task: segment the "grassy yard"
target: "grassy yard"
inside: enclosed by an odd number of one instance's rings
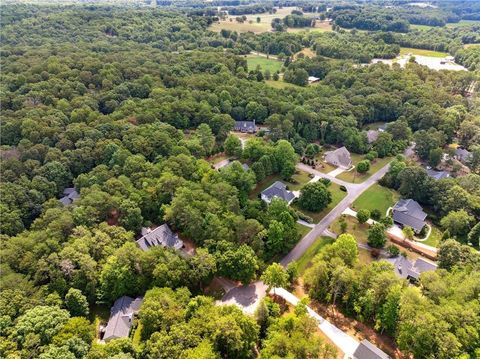
[[[384,216],[388,208],[392,206],[396,203],[399,198],[399,194],[395,191],[381,186],[378,184],[374,184],[355,200],[352,206],[353,209],[357,211],[360,209],[367,209],[370,211],[377,209],[381,212],[383,216]]]
[[[106,306],[102,305],[96,305],[90,308],[89,320],[94,324],[94,325],[96,336],[96,338],[99,338],[99,325],[102,323],[106,324],[107,323],[110,316],[110,308]]]
[[[367,173],[363,174],[358,173],[355,169],[348,171],[346,171],[335,177],[345,181],[355,183],[360,183],[364,181],[370,177],[387,164],[394,158],[390,157],[386,157],[384,158],[378,158],[373,161],[370,165],[370,169]],[[363,155],[352,154],[352,160],[355,166],[359,161],[363,160]]]
[[[323,210],[319,212],[312,212],[301,209],[297,204],[293,204],[293,207],[297,210],[312,218],[314,223],[318,223],[326,215],[346,196],[346,192],[340,190],[340,186],[332,182],[328,188],[332,194],[332,201],[328,207]]]
[[[419,242],[433,247],[437,247],[439,245],[442,238],[442,232],[437,227],[432,224],[430,224],[432,227],[432,231],[430,235],[427,240]]]
[[[216,164],[220,162],[229,158],[225,153],[220,153],[218,154],[217,154],[208,158],[208,162],[212,164]]]
[[[277,89],[282,89],[291,88],[300,89],[304,89],[305,87],[300,86],[286,82],[282,80],[274,81],[276,80],[266,80],[265,82],[267,85]]]
[[[347,226],[346,232],[354,236],[359,243],[367,244],[368,236],[368,231],[369,225],[366,223],[360,224],[357,219],[351,216],[343,215],[336,219],[330,226],[330,230],[338,234],[342,233],[340,224],[342,216],[346,220]]]
[[[444,52],[434,51],[421,49],[411,48],[402,47],[400,50],[400,55],[404,55],[411,54],[415,56],[416,55],[432,57],[444,57],[448,56],[448,53]]]
[[[308,173],[303,171],[297,171],[292,177],[293,182],[286,182],[289,187],[290,190],[295,191],[299,190],[307,183],[311,180]]]
[[[311,231],[312,228],[308,227],[298,223],[296,223],[296,226],[298,231],[301,236],[300,238],[303,238],[307,233]]]
[[[256,55],[246,55],[248,70],[256,70],[258,65],[262,71],[269,70],[271,74],[272,74],[278,71],[282,68],[283,64],[281,61],[274,59]]]
[[[311,263],[312,259],[318,254],[323,247],[334,242],[333,238],[325,236],[320,236],[315,241],[301,257],[297,261],[299,274],[300,278],[304,273]]]

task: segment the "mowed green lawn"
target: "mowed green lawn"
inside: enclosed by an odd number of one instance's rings
[[[434,247],[437,247],[440,243],[442,239],[442,232],[437,227],[432,224],[429,224],[432,226],[432,230],[430,236],[424,241],[418,242],[421,243]]]
[[[262,71],[269,70],[271,74],[278,71],[282,68],[283,64],[282,62],[278,60],[256,55],[247,55],[247,61],[248,69],[249,71],[258,69],[257,68],[258,65]]]
[[[353,209],[357,211],[361,209],[366,209],[370,211],[377,209],[382,213],[382,216],[385,216],[387,209],[392,206],[397,202],[399,198],[399,194],[395,191],[385,187],[383,187],[378,184],[374,184],[355,200],[352,206]]]
[[[298,204],[293,204],[293,208],[299,211],[312,218],[314,223],[318,223],[326,215],[346,196],[346,192],[340,190],[340,186],[332,182],[328,188],[332,195],[332,202],[323,210],[319,212],[311,212],[300,208]]]
[[[305,89],[305,87],[300,86],[286,82],[282,80],[274,81],[276,80],[266,80],[265,82],[267,85],[277,89],[283,89],[290,88],[301,89]]]
[[[298,268],[298,272],[300,277],[304,275],[305,270],[310,266],[313,259],[325,246],[334,242],[333,238],[325,236],[320,236],[315,241],[307,250],[297,261]]]
[[[356,183],[360,183],[364,181],[370,177],[387,164],[392,160],[392,157],[386,157],[384,158],[378,158],[371,162],[369,172],[362,174],[358,173],[355,169],[341,173],[340,175],[336,176],[336,178],[349,182]],[[352,154],[352,160],[355,166],[359,161],[365,159],[360,155]]]
[[[444,57],[448,56],[448,53],[444,52],[434,51],[421,49],[411,48],[402,47],[400,50],[400,55],[404,55],[411,54],[415,56],[415,55],[432,57]]]

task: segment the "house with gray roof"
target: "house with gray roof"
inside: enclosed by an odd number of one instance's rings
[[[412,199],[402,199],[397,202],[393,208],[393,222],[402,226],[407,226],[412,227],[416,234],[421,231],[426,224],[425,219],[427,215],[422,208],[417,202]]]
[[[237,131],[245,133],[255,133],[257,132],[257,128],[255,124],[255,120],[251,121],[235,121],[234,130]]]
[[[454,157],[459,161],[463,163],[464,163],[470,160],[472,153],[465,149],[461,148],[457,148],[455,151]]]
[[[127,296],[122,296],[115,301],[111,309],[111,314],[107,325],[104,330],[103,340],[107,342],[114,339],[128,337],[132,326],[134,317],[138,312],[143,301],[142,296],[134,299]]]
[[[326,152],[325,157],[325,161],[330,164],[341,168],[348,169],[352,166],[352,163],[351,156],[348,150],[344,146],[342,147],[337,149],[333,151]]]
[[[78,193],[74,187],[70,187],[72,188],[65,188],[63,192],[63,194],[64,196],[60,198],[60,202],[65,206],[71,205],[71,204],[79,198],[80,198],[80,194]]]
[[[287,190],[287,186],[283,183],[279,181],[277,181],[268,188],[261,192],[261,199],[268,204],[276,197],[285,200],[289,204],[295,199],[295,195],[291,191]]]
[[[393,264],[395,273],[398,277],[405,278],[411,281],[417,281],[422,273],[429,271],[434,271],[438,268],[436,264],[425,259],[420,257],[414,262],[411,261],[403,256],[400,256],[396,258],[391,258],[387,260]]]
[[[353,358],[356,359],[390,359],[390,357],[376,346],[367,340],[365,339],[363,340],[362,340],[357,348],[353,354]]]
[[[379,131],[377,130],[368,130],[366,134],[367,136],[367,140],[369,144],[371,144],[377,140],[379,135]]]
[[[450,175],[448,172],[444,171],[439,171],[431,169],[427,169],[426,171],[428,176],[436,180],[438,180],[450,177]]]
[[[146,251],[153,247],[159,246],[171,248],[177,250],[181,249],[184,245],[182,240],[178,238],[178,235],[172,232],[168,225],[166,223],[154,229],[146,228],[142,228],[142,237],[137,240],[137,244],[142,250]]]

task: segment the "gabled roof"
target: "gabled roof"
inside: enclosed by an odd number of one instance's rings
[[[183,241],[179,239],[177,235],[173,233],[166,223],[152,230],[149,228],[142,228],[142,237],[136,241],[137,243],[142,250],[147,251],[152,247],[159,246],[173,248],[178,250],[183,247]]]
[[[403,225],[412,227],[416,232],[420,231],[425,225],[425,219],[427,215],[422,208],[417,202],[412,199],[402,199],[397,202],[393,208],[393,221]]]
[[[133,317],[138,311],[144,298],[140,297],[134,299],[128,296],[124,296],[117,299],[111,309],[111,315],[107,324],[103,338],[106,342],[113,339],[128,337],[132,325]]]
[[[403,278],[412,278],[417,280],[422,272],[433,271],[437,270],[437,265],[426,260],[420,257],[414,262],[413,262],[402,256],[398,256],[400,257],[389,259],[387,260],[394,265],[394,270],[396,275]]]
[[[270,202],[275,196],[282,199],[289,203],[295,198],[295,195],[290,191],[286,189],[286,185],[279,181],[277,181],[274,183],[269,187],[263,191],[262,191],[261,195],[267,197]]]
[[[255,129],[255,121],[235,121],[234,129]]]
[[[351,157],[349,151],[344,146],[342,147],[337,149],[333,151],[330,151],[325,154],[325,161],[336,166],[342,167],[345,168],[350,168],[352,164]]]
[[[69,188],[65,188],[63,192],[64,195],[60,200],[64,206],[67,206],[71,204],[80,197],[80,195],[73,186]]]
[[[369,340],[363,339],[355,351],[353,355],[355,359],[389,359],[390,357],[385,353],[377,347],[368,341]]]
[[[430,177],[436,180],[440,180],[441,179],[450,177],[450,175],[448,172],[444,171],[440,171],[429,169],[426,170],[426,171],[429,177]]]
[[[378,139],[379,133],[379,131],[377,130],[371,130],[367,131],[367,139],[369,144],[370,144],[374,142]]]
[[[318,77],[310,76],[308,78],[308,82],[313,83],[311,82],[316,82],[320,80]]]
[[[463,162],[468,160],[471,156],[472,154],[468,150],[461,148],[457,148],[455,151],[455,155],[457,158],[459,160]]]

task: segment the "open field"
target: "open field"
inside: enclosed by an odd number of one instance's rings
[[[364,181],[370,177],[374,174],[384,166],[389,163],[393,159],[390,157],[383,158],[378,158],[370,163],[370,168],[368,172],[363,174],[358,173],[355,169],[348,171],[346,171],[335,177],[345,181],[355,183],[360,183]],[[352,160],[355,166],[359,161],[363,160],[363,156],[354,154],[352,154]]]
[[[449,23],[445,26],[448,27],[452,28],[455,27],[462,27],[476,25],[480,25],[480,21],[478,20],[461,20],[460,22],[456,23]]]
[[[332,26],[329,22],[324,22],[316,21],[315,27],[292,28],[288,28],[286,32],[291,32],[295,33],[304,32],[308,33],[309,32],[313,33],[317,32],[325,32],[332,31]],[[313,16],[314,14],[305,13],[304,16],[308,17],[309,16]]]
[[[280,71],[283,65],[281,61],[274,59],[256,55],[248,55],[246,56],[248,68],[249,71],[254,70],[259,66],[262,71],[269,70],[272,75],[275,72]]]
[[[402,47],[400,50],[400,55],[406,55],[411,54],[415,56],[417,55],[421,56],[436,57],[440,57],[442,58],[448,56],[448,53],[444,52],[434,51],[421,49],[411,48]]]
[[[299,89],[303,89],[305,88],[294,84],[289,83],[282,80],[275,81],[273,80],[266,80],[265,82],[267,85],[277,89],[283,89],[290,88]]]
[[[295,54],[294,54],[293,58],[296,59],[297,59],[300,54],[303,54],[304,57],[307,57],[312,58],[316,56],[315,52],[311,49],[311,48],[307,47],[303,49]]]
[[[311,262],[315,256],[315,255],[319,253],[321,249],[325,247],[325,246],[334,242],[333,238],[325,236],[320,236],[315,241],[301,257],[297,260],[299,276],[303,276],[304,272],[310,266]]]
[[[297,204],[292,204],[295,209],[300,211],[306,215],[312,218],[314,223],[317,223],[326,215],[346,196],[346,192],[340,190],[340,186],[332,182],[328,188],[332,195],[332,202],[323,210],[319,212],[312,212],[305,210],[301,209]]]
[[[464,48],[479,47],[480,47],[480,44],[476,43],[477,44],[466,44],[465,43]]]
[[[382,213],[382,216],[385,216],[387,209],[395,204],[399,198],[399,194],[395,191],[389,188],[383,187],[378,184],[374,184],[361,195],[353,202],[352,208],[357,211],[360,209],[366,209],[370,211],[377,209]]]

